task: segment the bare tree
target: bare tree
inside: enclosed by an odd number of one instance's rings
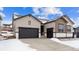
[[[0,17],[0,35],[1,33],[1,27],[2,19],[3,21],[1,14]]]

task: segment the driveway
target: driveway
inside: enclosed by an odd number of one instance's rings
[[[53,41],[49,39],[44,39],[46,38],[42,39],[44,38],[40,39],[20,39],[21,41],[30,45],[30,47],[35,49],[39,51],[76,51],[76,49],[66,45],[58,43],[58,42]]]
[[[36,51],[36,49],[33,49],[29,47],[29,44],[25,44],[19,40],[17,39],[11,39],[7,40],[1,40],[0,43],[0,51]]]

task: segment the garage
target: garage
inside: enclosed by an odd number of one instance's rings
[[[39,36],[39,28],[31,28],[19,27],[19,39],[24,38],[38,38]]]

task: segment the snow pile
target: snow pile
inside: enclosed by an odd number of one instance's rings
[[[59,43],[66,45],[68,45],[69,47],[69,45],[63,42],[56,38],[52,38],[49,40],[52,40]]]
[[[52,38],[49,40],[52,40],[56,42],[64,44],[63,42],[56,38]]]
[[[71,41],[61,41],[66,44],[67,44],[72,47],[77,48],[79,48],[79,40],[71,40],[73,41],[69,40]]]
[[[6,40],[0,41],[0,51],[36,51],[36,49],[33,49],[29,47],[29,44],[22,43],[20,40],[16,39],[9,39],[11,40]]]
[[[74,48],[79,48],[79,40],[74,40],[70,41],[72,40],[68,41],[60,41],[59,39],[55,38],[53,38],[49,39],[59,43],[69,46],[73,47]]]

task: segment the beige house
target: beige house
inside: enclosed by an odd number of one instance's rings
[[[13,28],[15,33],[17,34],[18,38],[32,38],[45,37],[49,38],[54,37],[72,37],[73,33],[72,35],[73,28],[73,24],[75,24],[66,16],[65,15],[60,17],[60,18],[57,19],[52,21],[38,19],[30,14],[28,15],[27,15],[16,18],[13,19],[13,24],[12,22]]]
[[[68,16],[65,15],[60,17],[60,18],[58,18],[58,19],[51,21],[44,24],[44,33],[45,33],[45,37],[47,37],[47,33],[51,35],[48,35],[49,37],[72,37],[73,36],[73,25],[75,24],[69,19]],[[47,28],[52,29],[49,32],[47,32],[48,31]],[[52,33],[54,33],[52,34]],[[50,33],[49,32],[50,32]],[[51,32],[52,32],[52,33]],[[50,34],[51,33],[51,34]],[[52,36],[53,35],[53,36]]]

